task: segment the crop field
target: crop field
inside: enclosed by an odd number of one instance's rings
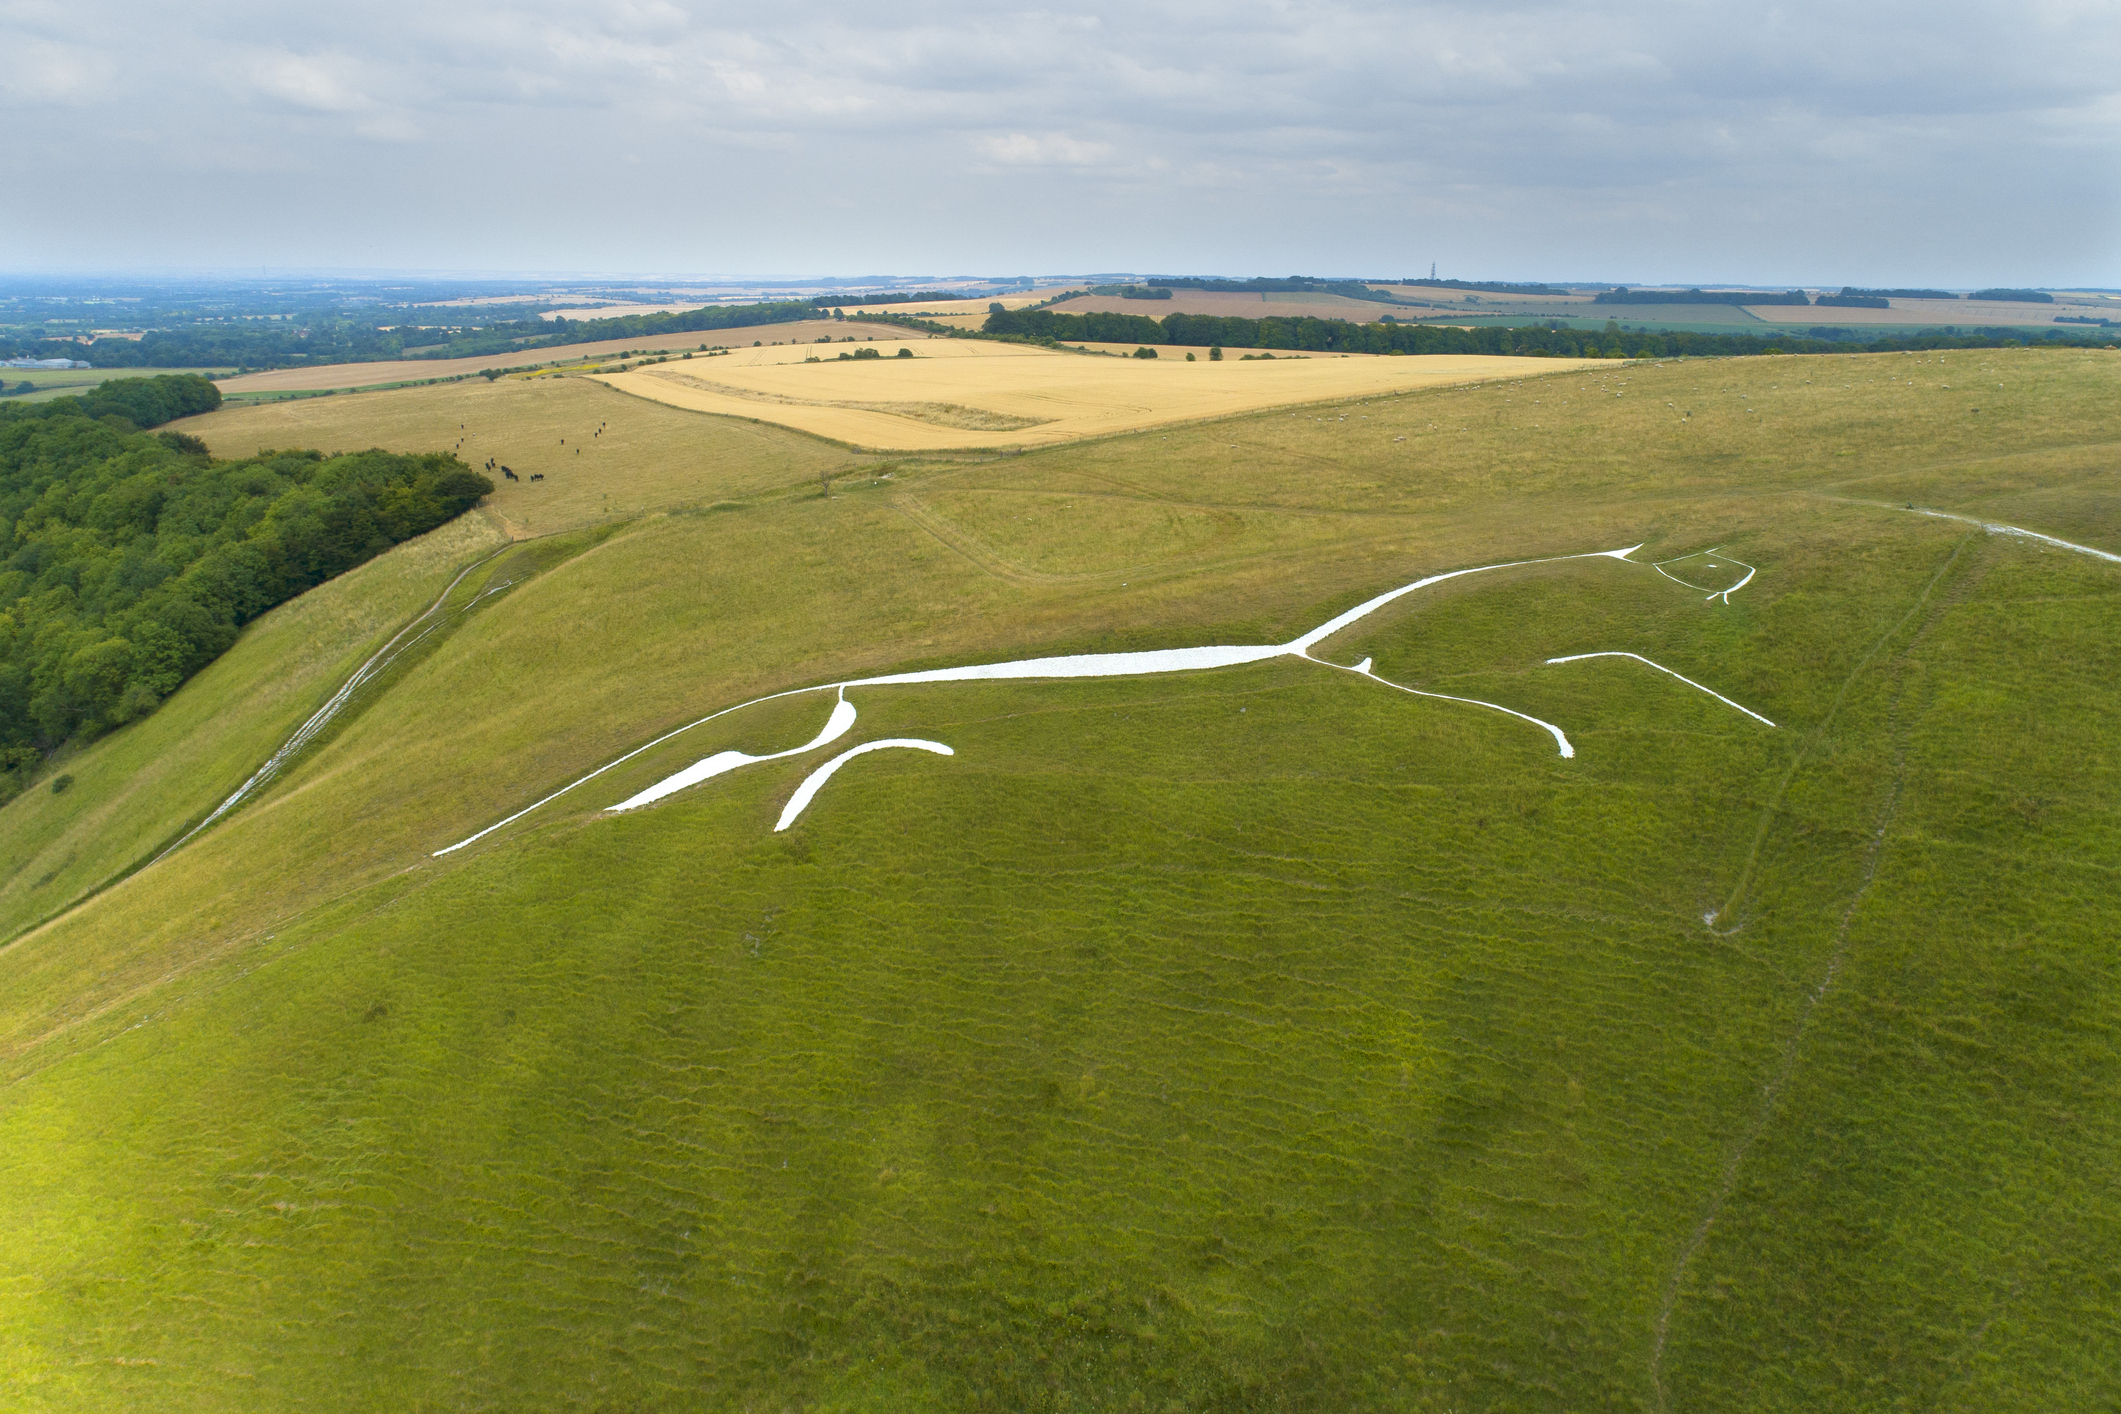
[[[193,373],[211,376],[223,370],[211,368],[152,369],[81,369],[66,370],[0,369],[0,386],[14,388],[25,382],[34,385],[34,392],[14,394],[5,401],[25,400],[34,402],[82,393],[109,379],[175,374]]]
[[[759,341],[766,345],[812,342],[822,337],[924,338],[928,335],[882,325],[826,319],[669,334],[525,350],[518,355],[502,354],[453,359],[407,359],[272,370],[223,380],[219,384],[225,396],[241,398],[263,394],[363,388],[428,380],[467,377],[490,368],[522,365],[551,366],[614,358],[633,351],[673,352],[744,345]]]
[[[919,346],[913,359],[897,359],[892,345],[881,360],[840,360],[838,350],[747,349],[714,361],[660,364],[628,373],[599,375],[599,380],[628,393],[696,411],[763,419],[859,447],[904,451],[1042,445],[1324,399],[1393,395],[1413,389],[1519,376],[1556,367],[1554,360],[1465,356],[1244,360],[1234,351],[1212,364],[1203,350],[1161,349],[1157,359],[1106,358],[989,341],[935,341]]]
[[[1052,306],[1055,313],[1072,314],[1099,312],[1144,315],[1157,319],[1173,313],[1255,319],[1272,317],[1338,319],[1358,323],[1373,322],[1386,313],[1405,320],[1420,312],[1381,303],[1315,292],[1235,292],[1176,289],[1169,300],[1146,301],[1114,296],[1081,295]]]
[[[232,451],[268,440],[437,449],[462,434],[552,436],[555,471],[494,498],[523,540],[477,512],[275,609],[151,716],[79,752],[66,794],[31,788],[0,814],[0,1381],[18,1409],[1779,1410],[2103,1408],[2121,1335],[2121,966],[2112,935],[2121,738],[2121,354],[1993,351],[1539,367],[1502,382],[1391,388],[1001,455],[854,456],[787,427],[680,411],[579,378],[434,387],[233,410],[179,424]],[[1040,657],[1288,644],[1339,621],[1298,653],[1148,675],[853,685],[846,733],[809,751],[842,694],[815,685]],[[151,865],[382,641],[439,599],[441,630],[376,681],[258,799]],[[607,423],[631,441],[598,475],[655,492],[619,514],[569,487],[556,438]],[[1181,367],[1046,355],[1125,375],[1391,369],[1414,358]],[[779,753],[622,814],[607,808],[718,752]],[[708,369],[760,381],[889,371],[727,356]],[[892,739],[945,745],[852,758],[778,831],[797,787],[846,749]]]
[[[2057,316],[2113,317],[2117,311],[2111,303],[2091,301],[2075,302],[2059,296],[2053,305],[1993,301],[1892,299],[1888,309],[1752,305],[1747,310],[1762,321],[1773,324],[1917,325],[1931,327],[1947,325],[1971,328],[1997,326],[2050,326]]]
[[[1000,303],[1007,309],[1014,310],[1041,303],[1066,292],[1059,287],[1046,287],[1031,292],[986,296],[965,299],[909,302],[869,307],[888,313],[953,319],[969,315],[983,320],[993,303]],[[851,304],[844,306],[850,318],[854,317],[863,306]]]

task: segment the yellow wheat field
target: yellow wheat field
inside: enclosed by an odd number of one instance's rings
[[[1218,364],[1196,349],[1197,362],[1184,362],[1185,349],[1162,348],[1156,360],[1097,356],[981,341],[930,341],[906,343],[916,357],[896,359],[897,343],[878,341],[883,359],[839,360],[850,345],[741,349],[727,356],[665,363],[600,378],[614,388],[676,407],[772,422],[866,449],[904,451],[1039,445],[1288,405],[1559,371],[1580,365],[1577,360],[1471,356],[1291,357],[1244,362],[1234,349]]]

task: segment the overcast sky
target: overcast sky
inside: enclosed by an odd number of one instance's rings
[[[1018,8],[994,3],[372,0],[302,6],[249,0],[0,0],[0,270],[274,267],[771,274],[1154,272],[1424,274],[1477,278],[1905,284],[2121,284],[2121,0],[1837,0],[1833,3],[1159,3]]]

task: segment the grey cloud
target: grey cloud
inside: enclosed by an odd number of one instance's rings
[[[0,45],[16,56],[0,99],[21,139],[0,154],[0,179],[55,202],[132,185],[146,207],[190,218],[186,231],[70,231],[72,258],[113,265],[155,261],[751,271],[1137,268],[1402,272],[1438,259],[1464,274],[1571,277],[2121,282],[2114,179],[2121,145],[2121,3],[1554,3],[1158,3],[1042,11],[956,3],[814,3],[765,11],[753,4],[355,3],[295,10],[242,0],[169,8],[82,0],[67,6],[0,4]],[[50,264],[36,201],[0,213],[0,264]]]

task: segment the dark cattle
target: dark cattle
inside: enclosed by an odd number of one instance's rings
[[[521,480],[513,470],[503,465],[500,469],[504,477],[512,481],[516,481]]]
[[[530,479],[534,482],[541,481],[545,478],[542,473],[533,473]]]

